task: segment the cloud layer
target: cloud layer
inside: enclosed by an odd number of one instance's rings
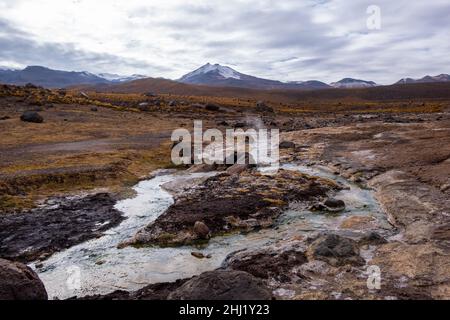
[[[242,72],[262,77],[283,80],[300,80],[317,79],[330,82],[346,77],[362,78],[385,84],[392,83],[403,77],[420,77],[426,74],[450,73],[450,20],[450,4],[448,0],[418,1],[380,1],[306,0],[262,0],[195,1],[177,0],[152,1],[134,0],[0,0],[0,65],[18,67],[29,65],[43,65],[58,69],[128,74],[137,73],[157,77],[177,78],[207,62],[226,64]],[[381,9],[381,30],[370,30],[367,26],[367,8],[374,3]]]

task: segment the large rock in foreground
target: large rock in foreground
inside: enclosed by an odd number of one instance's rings
[[[271,293],[261,280],[256,278],[248,273],[240,271],[232,271],[216,270],[218,271],[207,272],[191,279],[186,282],[168,296],[168,300],[270,300],[272,297]]]
[[[0,258],[0,300],[48,300],[48,295],[42,282],[33,270],[25,265],[17,262],[11,262]]]
[[[347,264],[361,266],[359,265],[364,265],[364,259],[360,255],[360,251],[357,242],[351,239],[342,237],[334,234],[330,234],[318,238],[311,246],[310,251],[310,255],[315,259],[324,261],[333,266],[342,266]]]

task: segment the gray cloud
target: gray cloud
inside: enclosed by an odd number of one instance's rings
[[[42,25],[42,21],[30,21],[20,17],[30,8],[31,0],[3,0],[0,4],[0,54],[0,60],[23,64],[39,64],[66,69],[136,73],[176,78],[207,62],[228,64],[242,72],[262,77],[284,80],[298,80],[317,79],[330,82],[346,77],[362,78],[382,83],[391,83],[405,76],[418,77],[427,74],[450,73],[450,22],[448,18],[450,7],[448,0],[436,0],[424,2],[401,0],[396,1],[378,0],[376,4],[381,8],[382,30],[369,30],[366,26],[367,8],[374,1],[314,0],[301,1],[295,0],[276,1],[272,0],[230,0],[226,2],[200,1],[152,1],[150,5],[136,0],[117,0],[111,7],[82,0],[70,8],[65,6],[71,1],[61,0],[57,8],[48,9],[72,17],[63,21],[58,20],[58,15],[48,17],[48,25]],[[55,40],[43,36],[46,31],[55,32]],[[71,13],[78,7],[83,8],[78,15]],[[98,6],[98,15],[89,15]],[[60,39],[71,39],[67,43]]]

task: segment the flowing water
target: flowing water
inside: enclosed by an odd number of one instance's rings
[[[127,219],[117,227],[108,231],[100,238],[83,243],[56,254],[46,261],[37,271],[45,285],[50,297],[62,299],[77,296],[104,294],[117,290],[133,291],[152,283],[167,282],[189,277],[218,268],[229,253],[246,248],[256,248],[282,240],[286,240],[298,235],[327,230],[338,230],[342,220],[352,215],[371,215],[377,223],[377,229],[389,229],[389,226],[372,195],[371,191],[359,188],[358,186],[331,174],[323,168],[315,168],[293,165],[286,165],[282,168],[289,170],[298,170],[309,175],[329,178],[337,181],[348,188],[338,193],[336,198],[344,200],[347,205],[346,211],[338,215],[329,215],[314,213],[294,204],[277,220],[277,227],[252,233],[213,238],[205,248],[200,249],[206,255],[210,254],[212,258],[199,260],[191,255],[192,251],[200,250],[192,247],[168,248],[149,247],[117,249],[117,245],[133,236],[136,232],[153,221],[173,203],[173,197],[161,187],[164,183],[174,181],[206,177],[213,174],[190,174],[186,173],[166,174],[140,183],[134,188],[137,195],[133,198],[118,202],[116,208],[122,211]]]

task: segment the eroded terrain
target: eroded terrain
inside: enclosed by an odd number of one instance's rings
[[[260,112],[246,100],[240,104],[226,100],[212,100],[220,108],[206,108],[204,98],[134,96],[130,98],[95,95],[90,99],[36,89],[3,88],[0,104],[0,128],[3,137],[0,143],[0,197],[2,213],[0,217],[0,257],[27,262],[43,260],[33,266],[43,274],[58,264],[48,256],[94,238],[101,238],[104,231],[118,225],[125,217],[113,208],[110,199],[134,198],[135,194],[129,187],[144,179],[156,168],[170,168],[170,133],[175,128],[192,126],[192,119],[203,119],[206,127],[246,127],[259,126],[281,128],[284,147],[281,151],[283,168],[275,177],[267,178],[255,168],[219,168],[218,174],[182,186],[175,176],[165,189],[174,195],[174,202],[148,223],[141,224],[130,236],[110,245],[136,253],[149,247],[159,250],[176,250],[176,258],[186,262],[187,276],[175,282],[162,282],[151,273],[139,279],[138,290],[124,286],[114,293],[87,291],[87,298],[104,299],[163,299],[204,298],[204,292],[211,292],[210,298],[223,298],[227,288],[237,288],[246,282],[250,291],[236,290],[235,299],[249,297],[287,299],[449,299],[450,293],[450,107],[440,100],[437,107],[420,109],[421,103],[406,107],[368,112],[374,106],[362,104],[360,108],[339,106],[339,113],[322,110],[295,112],[285,106],[275,106],[273,112]],[[45,120],[40,124],[22,122],[19,118],[22,112],[35,107]],[[369,289],[367,283],[373,265],[381,272],[381,287]],[[86,268],[106,268],[111,261],[96,257]],[[326,204],[340,206],[336,199],[343,193],[346,207],[333,211]],[[75,200],[63,200],[60,206],[56,200],[76,195]],[[88,200],[94,201],[87,209],[81,205]],[[34,218],[40,227],[29,227]],[[221,241],[229,245],[226,251],[220,245]],[[358,196],[366,191],[371,197]],[[167,259],[174,259],[175,255],[168,254]]]

